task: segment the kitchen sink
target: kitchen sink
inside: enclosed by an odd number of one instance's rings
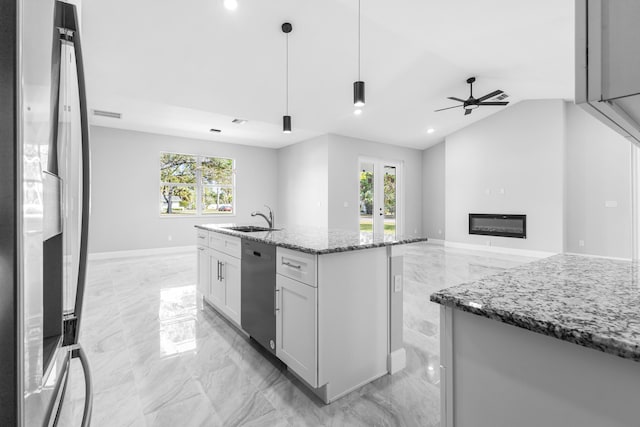
[[[223,228],[235,231],[246,232],[255,232],[276,231],[280,229],[266,228],[268,227],[253,226],[247,225],[249,226],[239,226],[221,227]]]

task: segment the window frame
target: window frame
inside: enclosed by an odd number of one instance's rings
[[[181,187],[195,187],[195,204],[196,212],[193,214],[169,214],[163,213],[161,209],[158,214],[160,218],[185,218],[208,217],[236,217],[236,160],[230,157],[198,154],[190,154],[182,152],[166,151],[160,151],[158,157],[157,165],[159,174],[158,179],[158,191],[162,186]],[[211,184],[205,184],[203,179],[202,166],[203,160],[214,159],[230,160],[232,163],[231,184],[227,184],[216,186],[220,188],[230,188],[233,196],[232,204],[232,209],[231,213],[226,213],[217,211],[209,213],[205,213],[203,199],[205,188],[217,187]],[[195,183],[174,183],[162,181],[162,174],[160,168],[162,156],[165,154],[176,155],[193,157],[196,161],[195,174]]]

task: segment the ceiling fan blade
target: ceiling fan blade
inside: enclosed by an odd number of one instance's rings
[[[460,98],[454,97],[453,97],[449,97],[446,99],[448,99],[464,103],[466,101],[461,99]]]
[[[436,112],[437,112],[450,109],[462,107],[462,105],[458,105],[458,106],[449,107],[436,110],[433,111]]]
[[[465,109],[465,114],[464,114],[465,116],[471,114],[472,110],[473,109]]]
[[[503,91],[501,90],[497,90],[495,91],[490,93],[478,99],[478,101],[482,102],[483,101],[494,97],[503,93]]]
[[[483,102],[479,103],[479,105],[484,106],[503,106],[508,104],[510,102],[502,101],[500,102]]]

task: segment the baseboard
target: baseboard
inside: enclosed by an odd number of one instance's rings
[[[568,255],[585,256],[583,257],[599,258],[612,260],[625,261],[631,261],[631,258],[618,257],[614,257],[599,255],[581,253],[569,252],[564,253]]]
[[[457,242],[444,241],[444,245],[445,247],[489,252],[537,258],[544,258],[558,254],[556,252],[552,252],[531,250],[519,249],[496,246],[490,246]]]
[[[191,246],[170,247],[164,248],[156,248],[132,250],[107,252],[97,252],[89,253],[88,257],[89,261],[96,260],[114,259],[146,256],[151,256],[173,254],[178,254],[191,252],[195,254],[196,250],[196,245]]]
[[[428,238],[427,244],[432,244],[442,246],[445,244],[445,240],[442,239]]]

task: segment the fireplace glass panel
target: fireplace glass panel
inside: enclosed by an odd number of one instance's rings
[[[485,214],[469,214],[469,233],[473,234],[505,237],[526,238],[526,215]]]

